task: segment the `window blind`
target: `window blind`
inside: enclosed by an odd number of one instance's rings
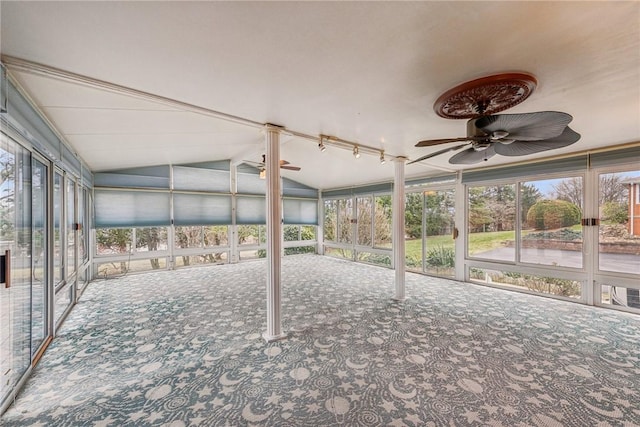
[[[463,172],[462,177],[462,183],[466,183],[499,180],[544,174],[586,170],[587,162],[586,154],[581,156],[524,164],[488,169],[481,169]]]
[[[96,189],[94,197],[95,227],[100,228],[165,226],[170,224],[170,194],[166,192],[134,191],[128,190],[104,190]]]
[[[318,225],[318,201],[314,199],[301,199],[283,198],[283,213],[284,223],[287,224]]]
[[[231,195],[182,194],[174,192],[173,197],[174,223],[177,226],[192,225],[220,225],[231,224],[232,215],[231,200]]]
[[[173,190],[207,191],[221,193],[230,193],[230,173],[227,171],[179,166],[173,166]]]
[[[236,224],[266,224],[266,201],[265,197],[255,196],[236,196]]]

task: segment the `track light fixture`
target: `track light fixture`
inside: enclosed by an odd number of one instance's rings
[[[358,159],[360,156],[359,148],[356,144],[353,149],[353,154],[356,159]]]
[[[386,162],[384,152],[384,150],[381,150],[380,153],[380,164],[385,164]]]
[[[324,138],[321,137],[319,142],[318,147],[321,152],[324,152],[326,149],[326,145],[324,143]]]

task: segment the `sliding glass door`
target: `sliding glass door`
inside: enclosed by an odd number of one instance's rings
[[[451,188],[444,188],[408,193],[405,202],[405,241],[406,267],[409,271],[422,272],[432,275],[455,278],[455,190]]]
[[[48,335],[48,291],[49,287],[48,272],[48,214],[47,210],[48,184],[48,168],[46,164],[34,157],[32,164],[32,244],[31,271],[31,333],[32,337],[31,348],[32,357],[36,353]]]
[[[31,360],[31,256],[32,252],[31,215],[31,157],[29,152],[3,134],[0,134],[0,255],[5,257],[4,261],[7,268],[0,287],[0,402],[4,403],[15,389],[20,379],[29,367]]]

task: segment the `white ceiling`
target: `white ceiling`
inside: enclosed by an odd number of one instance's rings
[[[483,167],[640,141],[640,2],[122,2],[1,2],[1,54],[178,101],[168,104],[9,66],[10,73],[34,100],[53,125],[94,171],[160,164],[229,159],[259,161],[264,148],[264,136],[259,128],[223,120],[180,106],[180,102],[263,123],[276,123],[294,131],[314,136],[325,134],[384,150],[390,155],[416,158],[444,147],[415,148],[417,140],[465,136],[465,121],[441,119],[433,112],[433,103],[441,93],[464,81],[504,71],[523,71],[535,75],[539,83],[531,98],[505,113],[551,110],[568,112],[575,118],[570,126],[583,136],[579,142],[569,147],[520,158],[493,157]],[[380,166],[377,155],[364,155],[356,161],[349,151],[334,147],[321,154],[312,140],[283,135],[281,157],[303,168],[300,172],[283,171],[283,175],[312,186],[325,189],[393,179],[392,161]],[[448,163],[449,153],[406,167],[406,176],[432,175],[461,168]]]

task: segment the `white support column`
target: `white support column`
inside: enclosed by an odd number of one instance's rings
[[[466,225],[466,189],[461,180],[462,176],[461,172],[458,172],[456,177],[455,190],[455,212],[454,217],[455,226],[459,233],[454,242],[455,252],[455,279],[462,281],[467,280],[465,262],[466,246],[466,242],[468,238],[468,228]]]
[[[267,123],[265,127],[266,135],[266,157],[265,162],[267,191],[266,195],[267,223],[267,266],[268,270],[266,295],[267,299],[267,329],[263,334],[263,338],[269,343],[286,337],[281,328],[281,288],[282,216],[280,167],[279,140],[281,128]]]
[[[237,210],[237,165],[231,161],[230,166],[230,184],[232,215],[232,222],[228,229],[228,238],[230,251],[229,258],[229,262],[233,264],[239,262],[238,240],[238,236],[236,220]]]
[[[399,301],[405,300],[405,202],[405,173],[404,173],[406,158],[398,156],[395,160],[395,171],[393,193],[393,208],[392,212],[393,234],[393,254],[395,274],[395,295],[393,299]]]

